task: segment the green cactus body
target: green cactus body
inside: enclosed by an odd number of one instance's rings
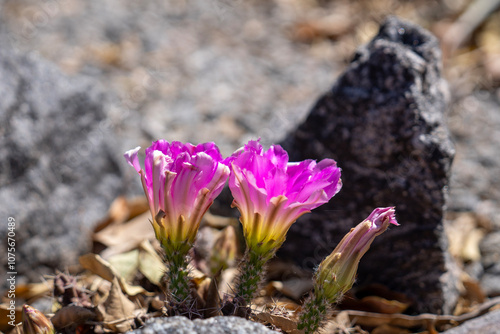
[[[191,301],[190,284],[190,280],[188,266],[188,258],[184,252],[173,252],[171,253],[167,253],[166,258],[168,265],[168,271],[167,275],[168,279],[168,289],[171,295],[176,303],[188,303]]]
[[[312,295],[308,298],[304,304],[303,308],[304,310],[299,319],[298,328],[300,330],[304,330],[305,334],[313,333],[324,323],[327,317],[331,310],[332,302],[328,300],[325,294],[323,289],[320,287],[316,287]]]
[[[240,265],[239,283],[237,289],[237,297],[241,297],[247,305],[250,303],[255,296],[264,276],[265,265],[271,256],[263,256],[249,250],[245,255]]]

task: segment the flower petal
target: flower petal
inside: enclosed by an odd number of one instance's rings
[[[141,170],[141,169],[138,158],[138,151],[142,148],[139,146],[134,149],[128,150],[130,151],[125,152],[124,156],[128,163],[138,172],[142,171]]]

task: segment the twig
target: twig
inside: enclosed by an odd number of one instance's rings
[[[446,51],[447,55],[451,54],[465,42],[476,28],[492,13],[500,6],[500,0],[477,0],[470,4],[464,13],[452,24],[443,37],[443,46]]]

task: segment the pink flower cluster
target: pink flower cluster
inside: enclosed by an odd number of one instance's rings
[[[325,159],[317,163],[311,160],[294,163],[288,161],[288,155],[284,149],[277,145],[272,146],[265,152],[258,141],[252,141],[224,160],[214,142],[196,145],[160,140],[153,143],[145,152],[145,168],[141,168],[138,157],[140,146],[125,153],[125,157],[141,176],[143,187],[149,203],[156,235],[166,249],[173,247],[178,251],[183,243],[192,246],[202,217],[219,194],[229,177],[229,186],[234,198],[233,205],[239,209],[242,223],[248,247],[259,253],[267,253],[275,251],[283,243],[287,231],[297,218],[315,208],[329,201],[341,188],[340,170],[333,159]]]

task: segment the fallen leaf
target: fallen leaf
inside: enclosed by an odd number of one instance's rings
[[[103,259],[98,255],[90,253],[79,257],[79,261],[83,268],[89,270],[95,274],[111,282],[112,282],[114,278],[117,278],[121,288],[123,292],[130,296],[134,296],[140,293],[147,295],[154,295],[148,292],[143,288],[139,286],[133,286],[128,284],[111,265],[111,264]]]
[[[409,306],[409,304],[400,302],[396,300],[388,300],[384,298],[377,296],[368,296],[361,299],[361,303],[362,303],[366,306],[373,312],[388,314],[403,313]]]
[[[216,316],[222,315],[221,308],[221,300],[219,294],[218,287],[221,277],[222,270],[220,270],[210,279],[210,283],[206,292],[203,297],[205,301],[205,307],[204,314],[205,318],[208,318]]]
[[[363,330],[358,326],[353,327],[352,323],[347,315],[341,313],[332,319],[328,320],[321,328],[320,333],[327,333],[350,334],[370,334]]]
[[[479,283],[464,272],[462,272],[460,279],[462,283],[463,289],[454,310],[453,315],[460,315],[472,311],[477,305],[482,303],[486,300],[486,296]]]
[[[88,290],[92,292],[91,298],[93,305],[98,305],[102,303],[107,297],[111,288],[111,282],[97,275],[93,274],[87,277],[88,282]]]
[[[14,307],[13,313],[11,313],[11,309],[9,309],[10,305],[6,304],[2,304],[1,306],[0,304],[0,330],[3,332],[7,332],[7,331],[12,329],[13,327],[9,322],[16,324],[16,325],[21,322],[22,316],[22,309],[19,307]]]
[[[127,222],[121,224],[111,225],[95,234],[93,236],[94,241],[98,242],[108,247],[100,253],[103,258],[107,259],[113,255],[129,251],[136,248],[144,240],[156,240],[153,228],[151,226],[150,220],[151,216],[149,212],[146,212]]]
[[[371,331],[371,334],[407,334],[412,332],[407,329],[401,328],[385,324],[376,328]]]
[[[268,323],[279,328],[289,334],[303,334],[303,331],[297,329],[297,321],[292,320],[286,317],[271,314],[267,312],[262,312],[254,315],[259,320],[264,323]]]
[[[121,224],[129,218],[129,213],[128,204],[126,198],[122,196],[117,197],[111,204],[106,217],[96,224],[95,229],[94,227],[94,232],[98,232],[102,230],[111,224]]]
[[[205,226],[213,227],[218,229],[222,229],[228,226],[233,225],[231,226],[236,226],[239,224],[237,219],[233,217],[225,217],[217,215],[212,214],[208,211],[209,212],[206,212],[200,224],[200,228],[204,227]]]
[[[105,302],[98,306],[100,312],[102,313],[105,327],[115,332],[123,333],[132,329],[133,320],[135,316],[134,312],[136,308],[135,304],[126,297],[121,290],[120,283],[116,277],[114,277],[109,295]]]
[[[478,227],[478,222],[476,216],[471,213],[461,213],[452,221],[448,221],[446,225],[446,232],[449,242],[449,251],[454,257],[465,261],[476,261],[480,260],[481,256],[479,248],[479,244],[485,233],[483,229]]]
[[[73,326],[77,326],[86,322],[86,321],[95,319],[97,315],[94,309],[86,307],[74,305],[68,305],[58,310],[52,318],[50,319],[54,326],[56,330],[61,330],[68,327]]]
[[[223,271],[222,274],[221,280],[219,284],[219,293],[221,296],[234,294],[234,289],[233,291],[234,284],[239,272],[237,268],[230,268]]]
[[[111,265],[117,272],[117,273],[127,281],[131,281],[137,272],[139,267],[139,249],[134,249],[134,250],[124,253],[112,255],[108,260]]]
[[[164,262],[158,254],[149,240],[144,240],[139,246],[139,270],[149,281],[157,286],[161,287],[161,280],[166,271],[168,270]]]
[[[129,199],[127,199],[128,208],[129,212],[129,219],[132,219],[139,215],[149,211],[150,209],[147,198],[144,196],[139,196]]]
[[[466,278],[462,280],[465,290],[465,297],[473,303],[480,304],[486,301],[486,295],[478,282],[467,275],[467,277]]]
[[[42,297],[49,295],[53,288],[53,280],[38,283],[22,284],[17,285],[15,291],[16,298],[26,300],[29,304],[36,300]]]
[[[221,269],[223,270],[235,266],[239,257],[240,252],[239,247],[239,242],[237,234],[235,227],[230,225],[225,227],[219,235],[213,245],[209,264],[210,266],[210,272],[214,274]]]
[[[487,301],[483,304],[479,305],[472,311],[459,316],[447,315],[423,314],[413,316],[402,314],[385,314],[370,312],[348,310],[339,312],[338,315],[348,316],[351,322],[360,326],[373,328],[385,325],[389,325],[398,327],[411,329],[420,327],[426,329],[432,333],[436,332],[436,329],[445,325],[450,325],[455,326],[459,324],[483,314],[494,307],[500,305],[500,296]]]

